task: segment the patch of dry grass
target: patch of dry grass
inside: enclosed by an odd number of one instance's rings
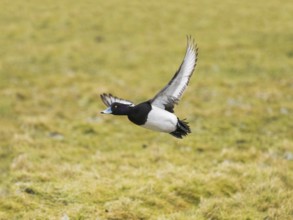
[[[293,9],[290,1],[257,1],[237,2],[228,0],[220,1],[185,1],[165,3],[161,1],[136,2],[102,1],[84,1],[74,2],[63,0],[58,2],[44,1],[16,1],[12,3],[6,0],[1,2],[0,25],[1,34],[0,43],[0,159],[0,219],[170,219],[291,219],[293,214],[293,172],[293,113],[292,40],[293,34],[292,19]],[[138,103],[152,97],[170,78],[180,64],[184,51],[186,33],[195,37],[200,49],[197,69],[189,87],[176,111],[180,118],[187,118],[190,123],[193,133],[181,141],[168,135],[153,132],[134,126],[125,118],[101,116],[97,113],[104,107],[97,95],[103,92],[110,92]]]

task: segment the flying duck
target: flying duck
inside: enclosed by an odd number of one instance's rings
[[[186,88],[192,75],[196,65],[198,54],[198,48],[194,41],[191,37],[187,37],[187,46],[184,60],[175,74],[168,84],[151,99],[136,105],[132,102],[124,99],[119,98],[110,94],[103,93],[100,96],[103,102],[108,108],[101,112],[104,114],[123,115],[127,116],[130,121],[139,126],[156,131],[168,133],[177,138],[181,138],[191,132],[188,122],[179,119],[174,113],[174,105],[178,103]]]

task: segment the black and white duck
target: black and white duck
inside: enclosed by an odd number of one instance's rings
[[[151,99],[136,105],[132,102],[109,94],[104,93],[100,95],[103,102],[108,108],[101,112],[104,114],[123,115],[127,116],[130,121],[139,126],[156,131],[168,133],[178,138],[181,138],[192,132],[191,131],[187,121],[179,119],[174,113],[174,105],[178,103],[186,88],[194,71],[197,61],[198,53],[198,49],[194,41],[189,36],[187,39],[187,46],[185,56],[183,61],[176,73],[167,85]]]

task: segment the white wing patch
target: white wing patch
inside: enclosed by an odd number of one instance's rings
[[[124,104],[132,106],[135,106],[133,105],[135,104],[130,101],[123,99],[117,97],[112,95],[113,94],[108,94],[104,93],[100,95],[101,98],[104,104],[109,107],[113,103],[117,102],[118,103]]]
[[[191,37],[188,37],[187,42],[187,47],[184,59],[181,65],[169,83],[151,100],[152,104],[160,108],[164,109],[168,111],[173,112],[174,104],[177,104],[186,88],[193,73],[197,61],[198,49]]]

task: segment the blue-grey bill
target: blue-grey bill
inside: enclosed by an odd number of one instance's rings
[[[112,112],[111,107],[109,107],[100,113],[104,114],[111,114]]]

